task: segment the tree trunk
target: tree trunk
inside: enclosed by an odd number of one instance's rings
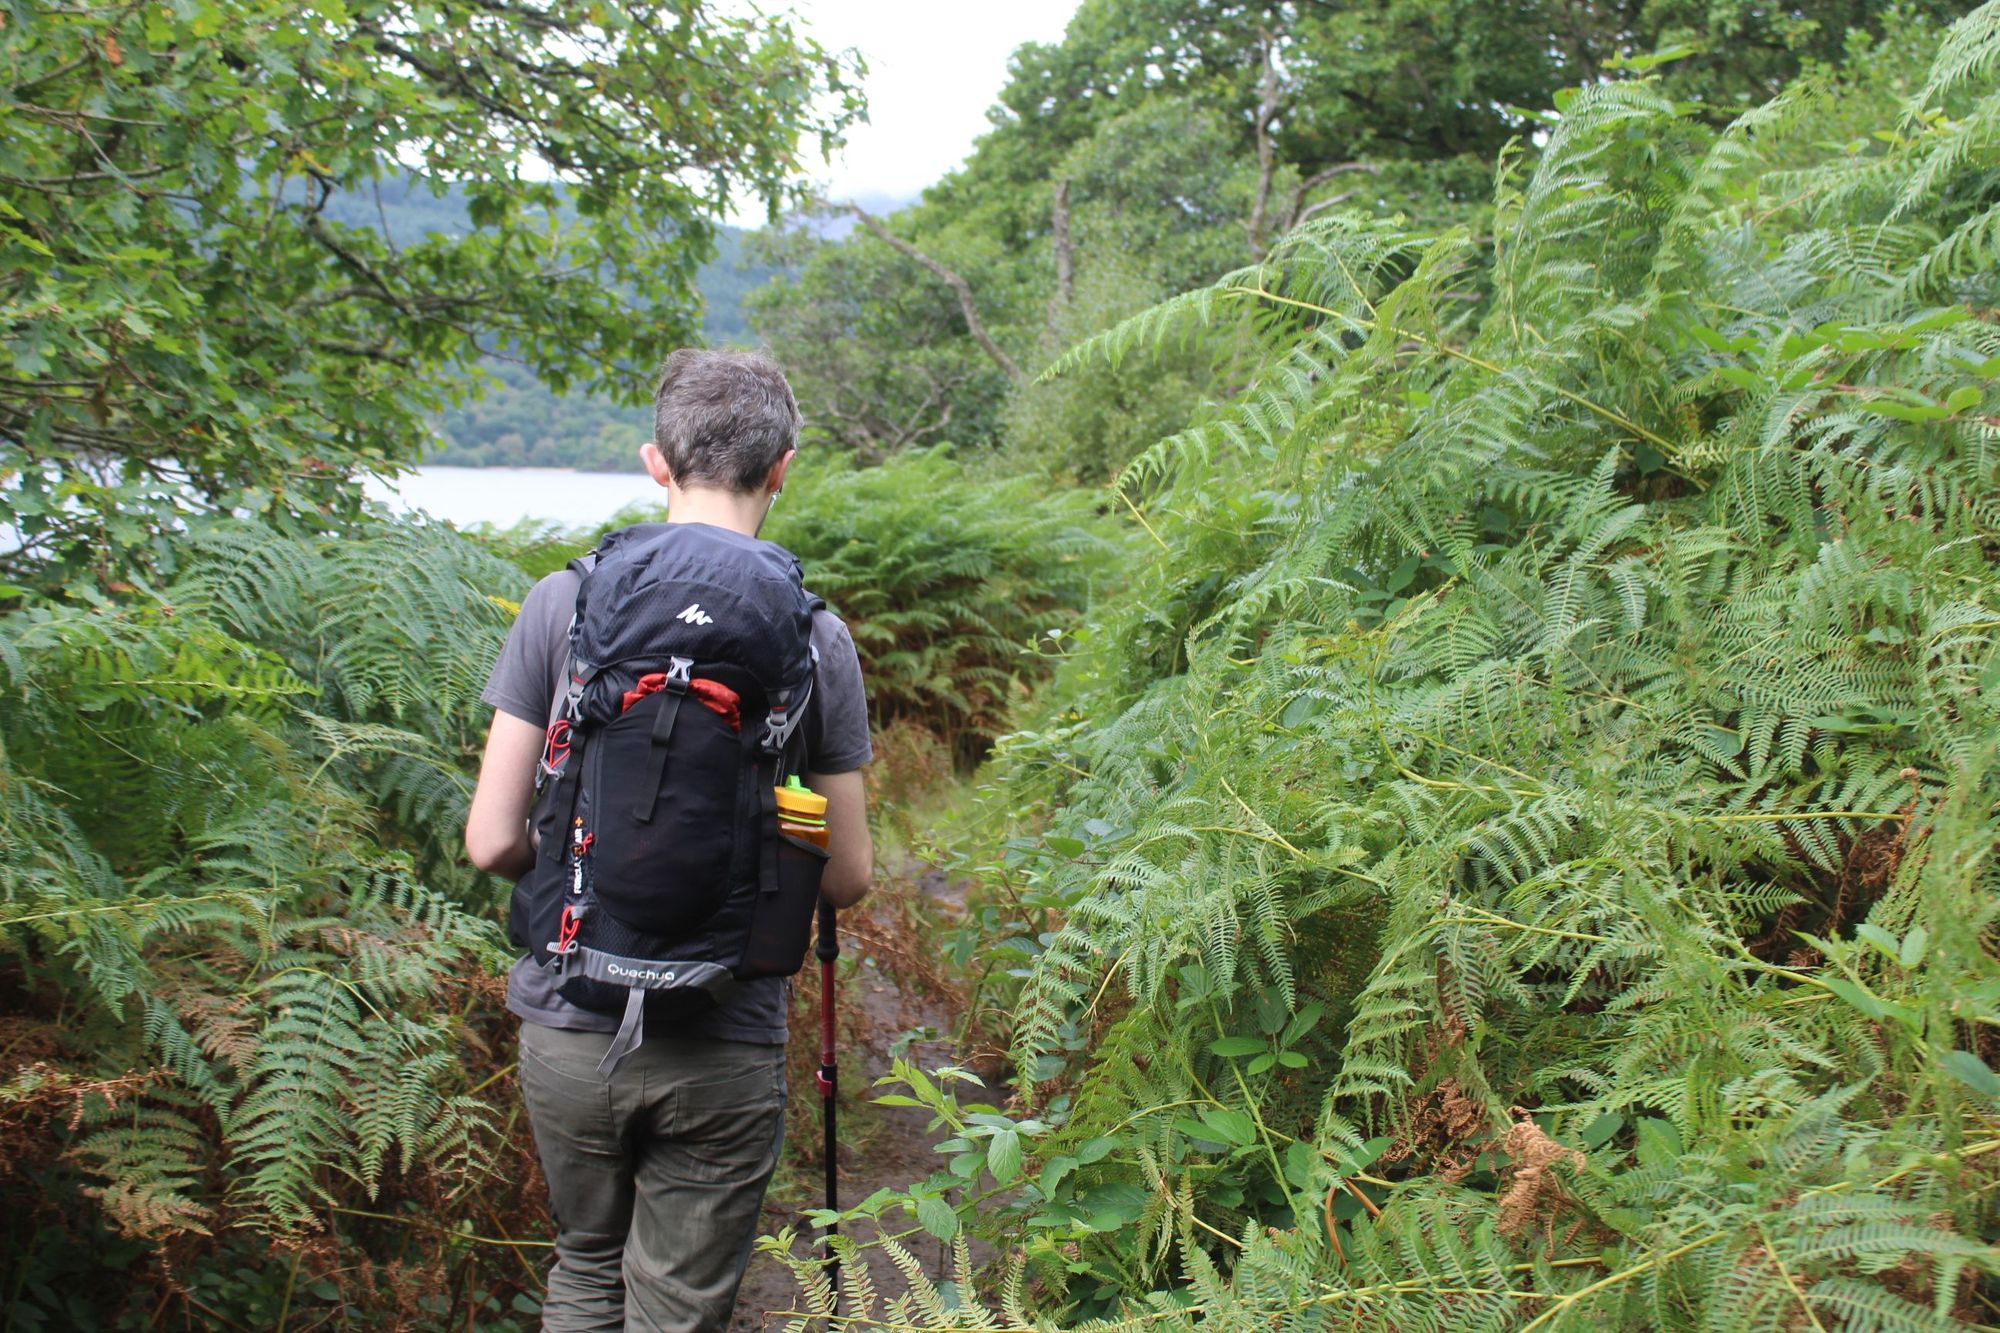
[[[1051,220],[1056,272],[1056,288],[1048,307],[1048,326],[1052,336],[1058,336],[1060,317],[1072,304],[1074,293],[1074,251],[1070,225],[1070,215],[1068,199],[1070,181],[1066,178],[1057,183],[1054,195]]]
[[[1262,260],[1268,252],[1265,240],[1270,196],[1276,169],[1276,150],[1269,131],[1279,109],[1279,80],[1275,57],[1276,37],[1267,30],[1260,30],[1260,48],[1263,72],[1260,102],[1254,120],[1255,143],[1259,174],[1252,213],[1246,224],[1252,258]]]

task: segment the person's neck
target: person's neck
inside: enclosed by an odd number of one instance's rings
[[[728,529],[752,537],[756,536],[770,508],[771,493],[764,491],[745,493],[705,486],[687,487],[671,487],[667,522],[672,523],[701,523]]]

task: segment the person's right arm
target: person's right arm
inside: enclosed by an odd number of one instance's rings
[[[575,603],[578,576],[561,570],[542,579],[527,594],[480,698],[495,709],[463,839],[469,859],[481,870],[518,879],[533,867],[534,853],[529,834],[536,768],[544,746],[543,724],[549,713],[563,654],[563,629]]]
[[[465,845],[469,859],[481,870],[519,880],[534,865],[535,854],[530,841],[528,821],[533,802],[535,771],[543,749],[544,732],[533,724],[499,709],[495,711],[465,829]]]

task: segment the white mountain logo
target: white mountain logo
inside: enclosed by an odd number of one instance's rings
[[[713,623],[713,618],[704,612],[698,603],[692,603],[674,618],[691,625],[704,626]]]

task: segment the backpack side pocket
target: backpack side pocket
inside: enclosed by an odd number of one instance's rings
[[[762,887],[747,941],[740,976],[792,976],[803,966],[819,896],[820,882],[830,853],[815,844],[772,830],[767,836],[775,838],[776,883]]]

